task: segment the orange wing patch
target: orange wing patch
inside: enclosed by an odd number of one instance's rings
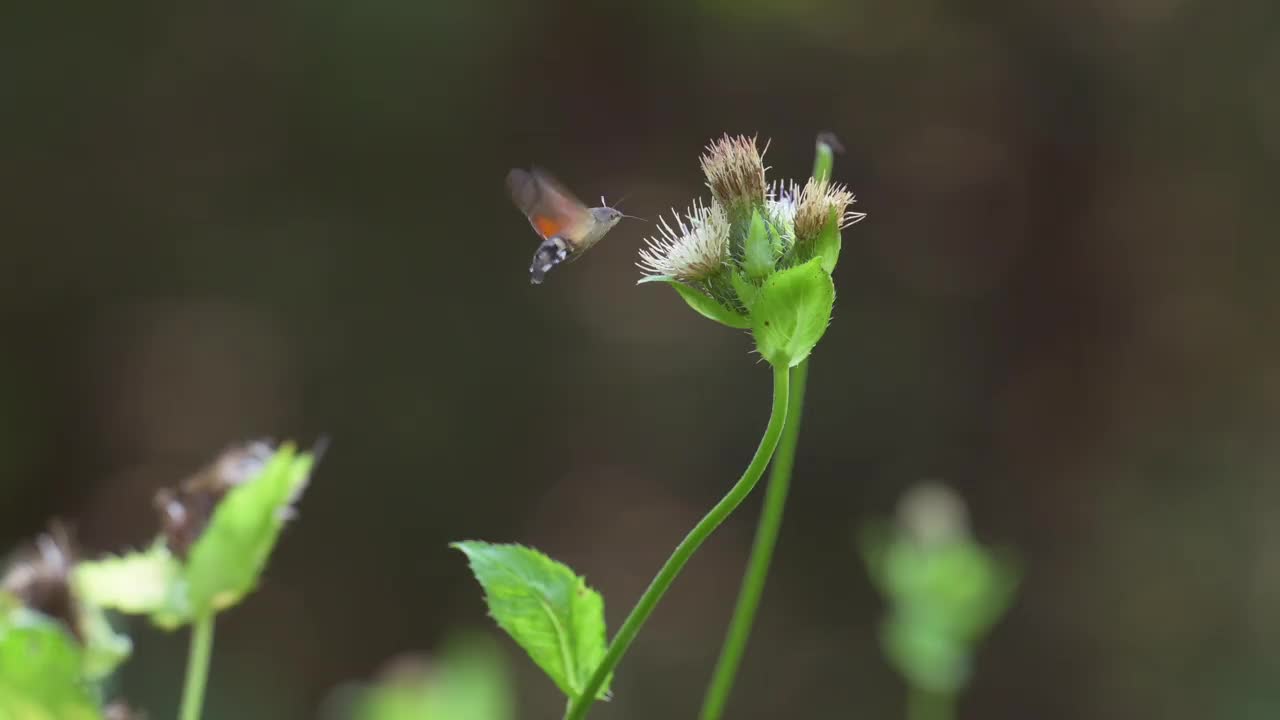
[[[541,235],[546,239],[557,235],[563,228],[563,224],[553,218],[538,215],[531,218],[534,225]]]

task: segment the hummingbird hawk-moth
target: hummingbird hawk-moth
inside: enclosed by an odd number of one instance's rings
[[[529,271],[531,284],[540,284],[548,271],[565,261],[575,259],[600,240],[625,215],[618,210],[607,206],[589,208],[561,184],[543,170],[535,168],[529,171],[513,169],[507,174],[507,185],[513,201],[519,210],[524,213],[542,242],[534,253]]]

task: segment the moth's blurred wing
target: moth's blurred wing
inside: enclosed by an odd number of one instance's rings
[[[534,168],[531,172],[515,168],[509,172],[507,178],[508,189],[515,204],[527,217],[535,230],[544,240],[553,237],[560,237],[575,246],[587,233],[595,221],[589,209],[566,188],[544,171]]]

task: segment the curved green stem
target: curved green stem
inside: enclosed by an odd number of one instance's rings
[[[799,434],[807,375],[808,363],[807,359],[791,371],[791,396],[785,427],[770,472],[763,508],[748,564],[729,629],[699,715],[700,720],[718,720],[722,715],[747,643],[764,588],[783,517]]]
[[[214,615],[211,611],[196,619],[193,626],[180,713],[180,720],[199,720],[207,679],[212,651],[214,628]]]
[[[768,423],[761,441],[748,467],[739,480],[721,500],[703,517],[680,543],[643,594],[615,636],[605,656],[582,691],[567,709],[565,720],[580,720],[584,718],[605,680],[617,665],[657,604],[691,557],[705,540],[738,506],[757,484],[775,451],[787,417],[789,392],[789,370],[774,368],[773,405]]]
[[[761,516],[734,613],[699,716],[700,720],[718,720],[722,715],[747,643],[764,588],[784,513],[799,435],[808,370],[808,357],[791,372],[792,398],[784,430],[771,471]],[[834,151],[838,143],[833,136],[825,133],[817,136],[813,177],[819,180],[830,180],[834,160]]]

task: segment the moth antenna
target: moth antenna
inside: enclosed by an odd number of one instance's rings
[[[633,192],[629,192],[623,196],[616,204],[611,206],[607,204],[604,196],[602,194],[601,199],[602,205],[606,207],[611,207],[616,210],[620,209],[622,204]]]

